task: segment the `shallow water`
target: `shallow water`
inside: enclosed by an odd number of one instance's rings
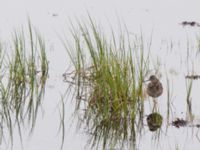
[[[195,41],[196,35],[199,35],[200,28],[196,27],[183,27],[178,24],[183,21],[200,21],[199,1],[182,1],[178,0],[174,2],[173,0],[165,1],[150,1],[144,0],[140,1],[126,0],[128,1],[112,0],[108,1],[76,0],[72,1],[68,0],[46,0],[42,1],[36,0],[24,1],[26,0],[20,0],[16,2],[9,0],[0,4],[0,40],[5,41],[11,37],[11,33],[14,28],[19,28],[23,25],[27,25],[27,16],[31,19],[32,23],[41,33],[44,37],[47,43],[47,55],[50,62],[49,77],[47,84],[43,109],[38,116],[36,126],[32,136],[28,137],[28,132],[24,132],[23,138],[24,150],[42,150],[44,149],[55,150],[60,148],[61,140],[61,136],[58,132],[59,124],[59,112],[58,105],[62,94],[64,93],[67,86],[62,80],[62,75],[70,64],[67,58],[67,54],[60,41],[59,37],[63,35],[63,30],[68,35],[69,18],[73,20],[75,16],[84,20],[87,19],[87,12],[102,26],[102,30],[109,31],[110,24],[117,31],[119,21],[125,23],[129,32],[138,34],[142,31],[147,39],[153,32],[153,43],[151,48],[152,54],[152,61],[161,63],[159,71],[164,88],[166,88],[166,71],[168,73],[172,96],[171,100],[172,112],[170,116],[170,122],[177,117],[182,118],[186,118],[186,89],[185,76],[189,73],[200,74],[199,61],[199,57],[196,52]],[[175,149],[176,145],[180,149],[197,149],[200,143],[196,137],[198,134],[198,129],[189,127],[187,128],[181,128],[169,127],[166,134],[164,126],[158,144],[153,139],[156,134],[149,132],[146,127],[144,134],[138,143],[138,150],[155,149]],[[81,150],[88,147],[84,147],[87,142],[87,136],[81,131],[76,133],[74,125],[70,128],[71,124],[71,115],[73,111],[73,103],[68,99],[65,110],[66,136],[65,138],[64,149],[70,149]],[[193,81],[192,96],[192,109],[195,116],[194,120],[198,123],[200,114],[199,105],[200,107],[199,96],[199,80]],[[165,90],[162,96],[158,98],[159,111],[163,116],[166,123],[166,100],[167,91]],[[18,150],[22,149],[17,130],[14,134],[14,140],[13,149]],[[145,101],[145,114],[150,114],[152,105],[151,101]],[[187,38],[191,46],[189,52],[187,50]],[[0,147],[2,149],[6,149],[7,145],[3,144]],[[173,42],[172,49],[170,47],[171,41]],[[154,73],[154,68],[152,65],[152,73]]]

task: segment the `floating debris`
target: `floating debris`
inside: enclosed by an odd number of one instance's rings
[[[174,126],[178,128],[180,127],[184,127],[184,126],[188,125],[188,121],[186,120],[180,119],[178,118],[174,121],[172,121],[172,126]]]
[[[53,13],[52,16],[53,17],[58,17],[58,14],[57,13]]]
[[[187,79],[191,79],[195,80],[200,79],[200,75],[186,75],[185,78]]]
[[[148,115],[147,119],[147,123],[150,131],[155,131],[161,127],[162,125],[163,118],[160,114],[156,113],[150,113],[152,114]]]
[[[171,124],[173,124],[171,125],[176,127],[178,128],[183,127],[193,127],[200,128],[200,124],[194,124],[186,120],[177,118],[174,122],[173,120]]]
[[[198,22],[192,21],[191,22],[187,21],[184,21],[180,23],[183,27],[188,26],[190,26],[194,27],[195,26],[200,27],[200,24]]]

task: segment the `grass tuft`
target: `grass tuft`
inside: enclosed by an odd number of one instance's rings
[[[2,133],[0,136],[2,139],[3,135],[3,129],[8,129],[11,141],[13,144],[13,130],[16,125],[18,127],[19,135],[22,141],[21,130],[21,126],[25,126],[26,120],[30,124],[31,130],[30,128],[31,133],[35,125],[38,109],[41,105],[41,101],[43,97],[45,91],[45,87],[46,81],[48,74],[48,66],[46,54],[45,49],[45,44],[42,38],[37,32],[33,32],[31,24],[29,20],[28,29],[28,34],[23,32],[24,30],[14,32],[12,42],[9,46],[10,49],[4,49],[4,47],[1,47],[0,56],[0,66],[1,70],[6,70],[1,72],[0,77],[1,78],[0,83],[0,105],[1,109],[0,113],[1,123],[0,132]],[[5,59],[4,55],[8,56],[8,60]],[[8,61],[8,64],[2,63]]]
[[[132,40],[128,34],[128,32],[120,35],[118,39],[112,30],[111,39],[106,38],[109,37],[104,34],[100,28],[95,24],[90,16],[88,24],[78,22],[78,31],[73,24],[71,32],[74,40],[74,46],[64,41],[64,45],[75,69],[71,72],[64,75],[72,75],[72,80],[68,82],[75,87],[75,93],[74,93],[76,101],[75,112],[79,118],[79,124],[84,126],[91,136],[89,143],[92,148],[101,146],[103,149],[119,147],[121,148],[125,146],[123,142],[128,142],[129,146],[135,146],[136,132],[138,129],[144,127],[140,124],[143,122],[143,99],[144,101],[143,84],[144,78],[148,70],[148,56],[144,56],[144,45],[143,36],[136,37]]]

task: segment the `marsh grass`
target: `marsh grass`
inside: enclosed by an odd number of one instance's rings
[[[89,17],[89,23],[84,24],[78,21],[78,30],[72,23],[72,28],[71,32],[74,40],[73,44],[66,42],[64,44],[68,54],[73,64],[74,70],[70,73],[64,75],[71,75],[72,81],[68,81],[70,85],[74,85],[75,89],[74,96],[76,100],[75,113],[78,115],[80,127],[84,127],[90,136],[89,145],[93,148],[113,149],[116,147],[135,147],[136,137],[137,133],[141,132],[144,109],[143,100],[144,100],[143,85],[144,78],[148,70],[148,58],[144,54],[144,44],[142,35],[135,37],[132,42],[128,34],[120,34],[118,42],[113,30],[111,33],[112,38],[108,39],[105,33],[95,24],[93,20]]]
[[[196,46],[197,52],[196,50],[196,55],[197,57],[200,52],[200,36],[196,35]]]
[[[186,93],[187,91],[186,95],[186,99],[187,109],[186,108],[187,112],[187,117],[189,121],[193,121],[194,117],[193,118],[192,107],[192,99],[191,95],[192,91],[193,80],[189,80],[189,82],[187,79],[186,84]]]
[[[174,113],[171,112],[173,112],[172,109],[172,104],[173,90],[173,83],[169,78],[168,73],[166,73],[166,84],[167,98],[167,102],[166,107],[167,105],[167,111],[166,115],[167,121],[166,132],[168,128],[168,125],[170,124],[169,120],[170,122],[170,115]]]
[[[10,49],[8,54],[8,49],[4,50],[8,59],[1,57],[0,62],[0,66],[2,70],[5,69],[6,74],[1,73],[0,88],[0,97],[1,101],[0,105],[1,109],[0,113],[1,117],[1,129],[8,129],[11,141],[13,144],[13,130],[16,125],[18,128],[20,138],[22,139],[21,132],[21,126],[24,127],[26,122],[28,122],[30,126],[31,133],[35,125],[38,109],[41,105],[41,101],[43,97],[45,91],[45,87],[46,81],[48,74],[48,64],[46,55],[45,50],[45,44],[43,40],[40,35],[36,32],[33,33],[32,26],[29,20],[28,29],[28,34],[24,33],[23,28],[20,32],[14,31],[12,43],[9,45]],[[7,65],[3,66],[3,62],[8,61]],[[3,131],[1,135],[3,136]]]

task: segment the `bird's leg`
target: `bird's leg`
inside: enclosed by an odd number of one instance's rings
[[[157,112],[158,110],[157,103],[157,99],[153,98],[153,112]]]

